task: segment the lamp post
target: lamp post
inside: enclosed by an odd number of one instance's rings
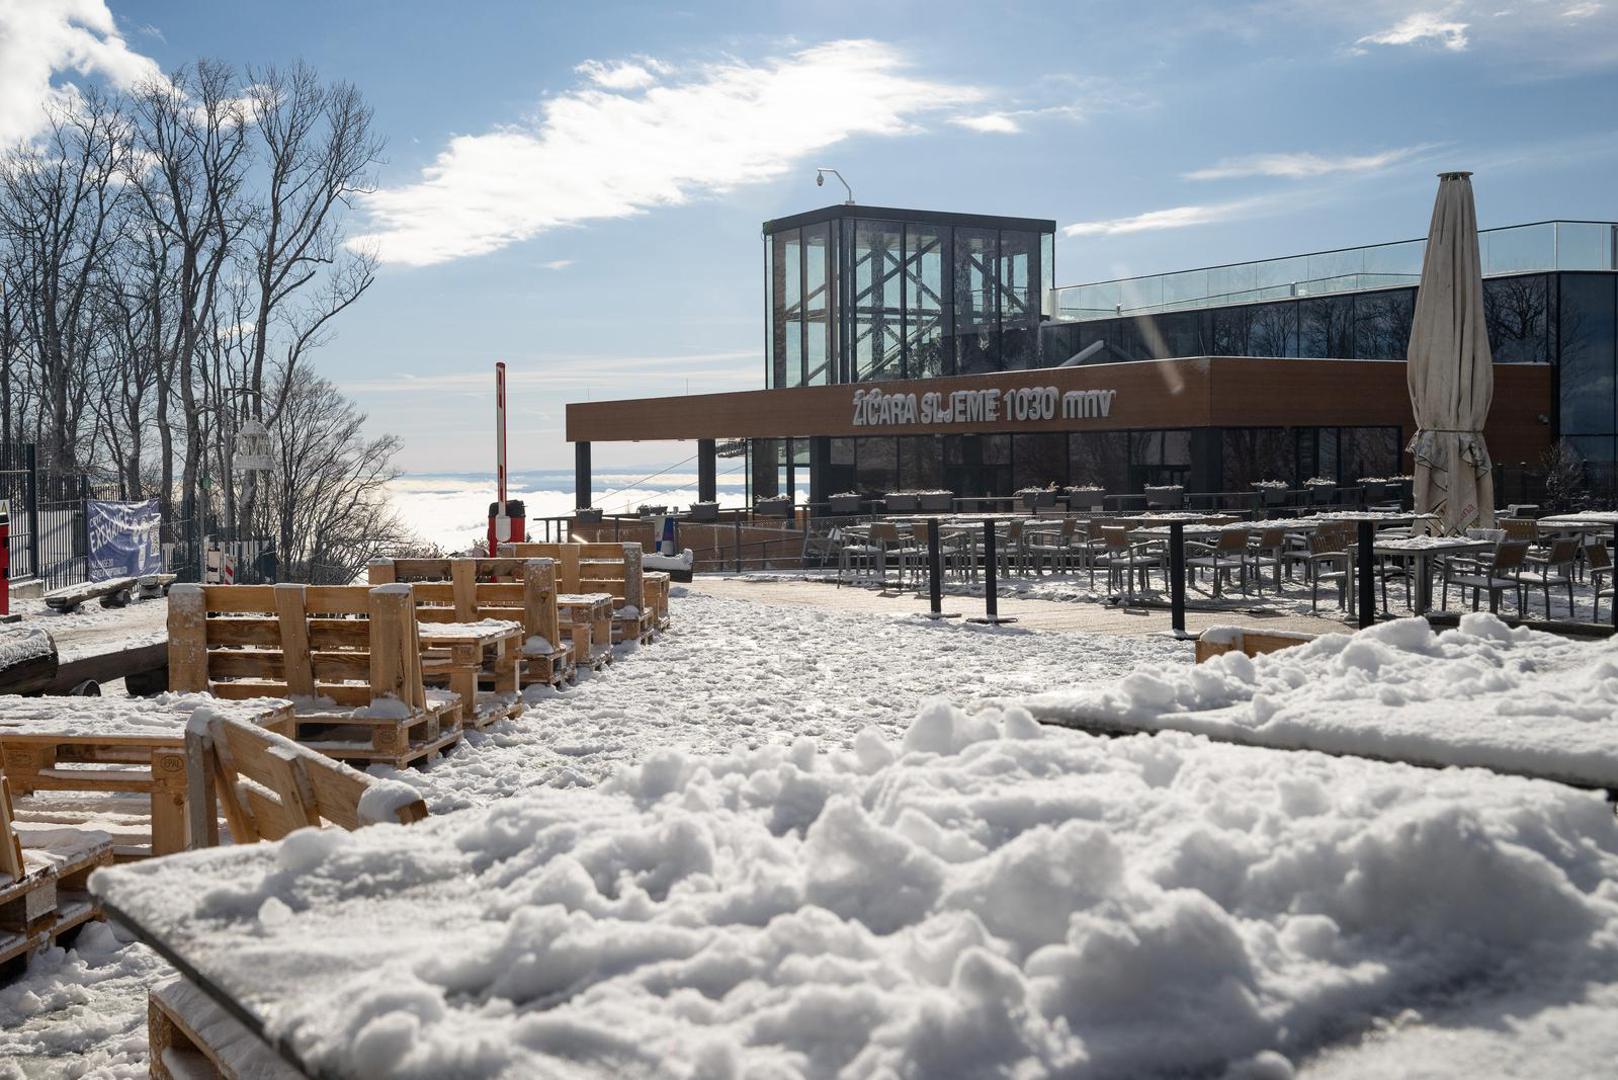
[[[856,205],[853,197],[851,188],[837,169],[828,167],[817,167],[816,172],[816,186],[823,186],[826,174],[834,175],[845,188],[847,195],[844,205]]]

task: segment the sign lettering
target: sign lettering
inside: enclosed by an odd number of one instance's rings
[[[1060,391],[1054,386],[1008,389],[957,390],[949,393],[930,391],[921,393],[887,392],[880,389],[857,389],[852,398],[852,426],[860,427],[996,423],[1000,421],[1027,422],[1065,420],[1108,419],[1117,390]]]

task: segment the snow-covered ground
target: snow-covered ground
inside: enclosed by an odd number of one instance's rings
[[[424,771],[389,773],[420,787],[433,813],[487,802],[543,784],[591,784],[660,747],[709,754],[808,736],[828,747],[848,746],[864,726],[900,735],[928,699],[941,697],[967,708],[1056,688],[1110,683],[1144,665],[1189,666],[1191,646],[1169,638],[1055,634],[895,615],[850,614],[712,596],[675,586],[672,632],[650,647],[620,646],[616,662],[600,673],[581,672],[578,684],[560,693],[541,687],[527,690],[528,711],[522,718],[467,737],[464,745]]]
[[[104,608],[93,599],[71,612],[61,613],[47,607],[41,599],[15,598],[11,600],[11,612],[23,616],[21,625],[40,627],[50,633],[57,646],[59,657],[64,661],[117,644],[123,647],[138,646],[166,639],[167,601],[165,597],[145,600],[135,598],[124,608]]]
[[[1618,789],[1618,637],[1594,642],[1570,640],[1525,628],[1513,629],[1488,613],[1469,613],[1451,630],[1435,632],[1426,620],[1410,618],[1383,623],[1356,634],[1329,634],[1305,645],[1251,659],[1236,651],[1179,672],[1136,672],[1114,686],[1062,689],[1031,699],[1029,708],[1042,720],[1107,731],[1181,730],[1244,744],[1307,749],[1437,765],[1473,766]]]

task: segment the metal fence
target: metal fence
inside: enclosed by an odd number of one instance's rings
[[[47,590],[88,581],[88,538],[85,502],[94,495],[89,479],[81,474],[57,474],[41,471],[35,445],[19,443],[0,443],[0,498],[10,502],[9,579],[41,578]]]

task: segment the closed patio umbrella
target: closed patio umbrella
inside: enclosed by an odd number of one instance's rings
[[[1482,433],[1493,396],[1492,358],[1487,335],[1474,200],[1468,172],[1441,173],[1415,308],[1408,351],[1407,379],[1418,432],[1407,447],[1415,458],[1414,499],[1416,511],[1439,515],[1429,531],[1458,535],[1470,527],[1492,527],[1494,501],[1490,461]]]

